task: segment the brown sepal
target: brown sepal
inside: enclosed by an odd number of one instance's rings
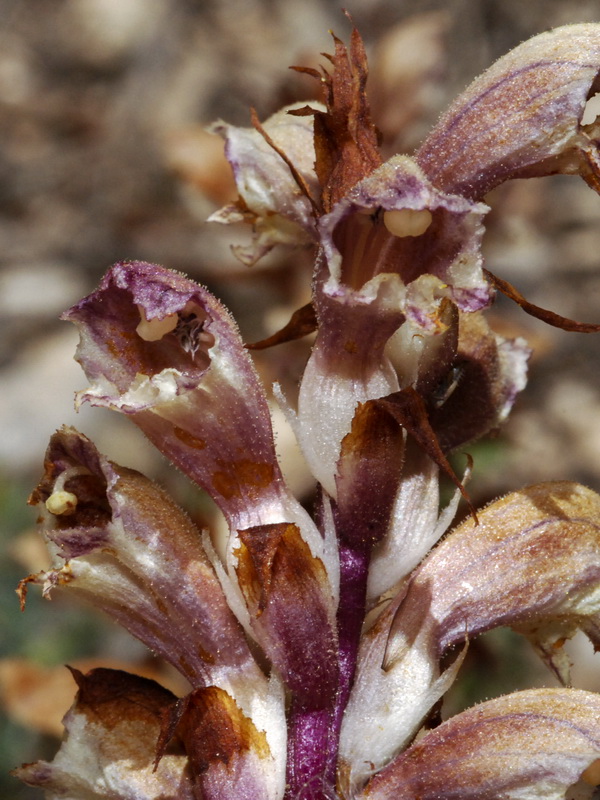
[[[575,321],[530,303],[518,290],[507,281],[496,276],[488,270],[484,269],[486,276],[494,286],[494,287],[516,303],[528,314],[554,327],[557,327],[569,332],[591,333],[600,332],[600,324],[584,323]]]
[[[122,722],[124,718],[149,723],[154,722],[158,724],[161,731],[157,745],[154,767],[155,772],[159,762],[166,752],[177,749],[177,741],[174,728],[166,738],[164,735],[165,721],[171,717],[173,710],[178,705],[176,696],[155,681],[119,670],[104,668],[93,669],[85,674],[78,670],[67,665],[78,687],[76,706],[79,713],[83,714],[95,723],[99,723],[108,731]]]
[[[260,341],[246,344],[245,347],[250,350],[262,350],[283,343],[301,338],[317,330],[318,325],[315,310],[312,302],[311,302],[294,311],[288,323],[281,329],[272,335]]]
[[[472,517],[477,525],[477,516],[476,511],[461,481],[453,470],[444,453],[430,421],[426,404],[424,400],[414,388],[408,387],[385,398],[374,401],[387,411],[416,441],[419,445],[450,479],[457,487],[468,504]]]
[[[498,411],[503,402],[504,385],[496,338],[483,315],[476,313],[460,315],[458,346],[454,360],[446,375],[429,394],[423,393],[429,407],[429,420],[436,433],[439,444],[444,453],[448,453],[484,435],[498,425]]]

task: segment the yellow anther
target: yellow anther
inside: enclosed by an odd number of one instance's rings
[[[430,211],[426,209],[419,210],[409,209],[396,209],[383,212],[383,218],[384,225],[391,234],[398,237],[419,236],[425,232],[429,227],[432,221],[432,215]]]
[[[161,319],[157,318],[148,320],[142,307],[138,305],[141,320],[136,329],[136,333],[145,341],[157,341],[167,334],[174,330],[177,325],[179,318],[177,313],[168,315]]]
[[[60,490],[52,493],[48,498],[45,503],[47,509],[51,514],[59,516],[67,516],[73,514],[77,508],[78,499],[76,495],[71,492]]]

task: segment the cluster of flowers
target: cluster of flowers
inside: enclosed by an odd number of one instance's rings
[[[368,70],[360,36],[354,30],[348,47],[336,39],[330,69],[308,71],[324,85],[324,105],[287,108],[250,130],[219,124],[240,197],[214,216],[219,222],[251,221],[255,239],[237,254],[250,263],[281,242],[315,247],[312,303],[295,313],[277,342],[317,330],[294,410],[279,388],[274,388],[318,485],[315,514],[311,517],[288,489],[277,461],[266,394],[230,314],[208,291],[180,274],[139,261],[112,266],[98,289],[65,314],[81,331],[78,358],[91,384],[76,399],[127,414],[170,461],[213,497],[227,521],[229,536],[221,553],[161,489],[139,473],[113,464],[76,430],[67,427],[51,437],[44,475],[33,495],[55,566],[20,583],[22,599],[31,583],[81,596],[106,612],[186,676],[192,690],[181,699],[151,680],[104,668],[74,675],[79,691],[65,721],[66,737],[54,761],[25,765],[16,774],[54,799],[241,800],[468,798],[592,797],[600,755],[600,695],[569,688],[524,691],[485,702],[427,730],[422,727],[457,675],[470,637],[502,624],[526,634],[566,687],[570,669],[560,646],[579,628],[600,647],[600,496],[576,483],[556,482],[527,487],[475,512],[444,538],[465,488],[446,455],[503,423],[526,380],[527,345],[492,333],[482,313],[499,288],[536,315],[569,329],[594,330],[533,307],[508,284],[484,269],[480,249],[487,191],[509,178],[578,172],[595,190],[600,186],[599,124],[581,122],[587,101],[600,86],[600,25],[576,25],[540,35],[503,57],[459,97],[415,154],[382,161],[364,90]],[[457,486],[453,499],[440,513],[439,479],[448,474]]]

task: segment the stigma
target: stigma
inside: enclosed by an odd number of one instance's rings
[[[63,490],[59,490],[52,493],[45,502],[45,506],[50,513],[56,516],[68,516],[74,513],[77,507],[78,499],[74,493]]]
[[[406,209],[394,209],[385,211],[383,215],[383,221],[388,232],[397,237],[414,237],[422,235],[429,227],[432,221],[432,215],[430,211],[426,209],[417,210],[405,208]]]

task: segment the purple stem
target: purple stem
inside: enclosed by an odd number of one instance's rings
[[[331,788],[335,783],[335,774],[330,778],[330,757],[329,744],[332,719],[332,708],[318,709],[307,709],[297,702],[293,700],[289,715],[288,728],[288,750],[287,773],[285,800],[324,800],[332,795],[327,792],[327,783]]]
[[[331,707],[320,709],[310,709],[296,701],[292,702],[288,720],[288,763],[286,800],[330,800],[335,786],[340,728],[355,672],[360,635],[365,613],[365,604],[370,548],[350,546],[341,541],[339,546],[340,566],[340,599],[338,611],[339,660],[339,679],[338,690]]]
[[[340,598],[338,610],[339,660],[340,666],[339,686],[334,714],[335,756],[337,761],[338,740],[342,720],[352,685],[356,666],[360,636],[365,615],[366,591],[371,548],[369,546],[363,547],[349,546],[340,540],[339,546],[340,568]]]

